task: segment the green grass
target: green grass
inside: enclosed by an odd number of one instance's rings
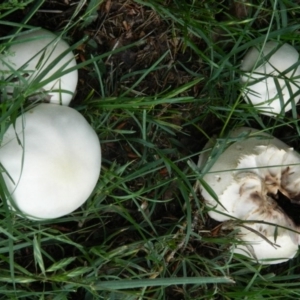
[[[297,299],[300,295],[300,262],[298,257],[286,263],[272,266],[255,264],[247,259],[231,253],[230,246],[236,242],[235,232],[222,230],[216,233],[213,229],[219,224],[209,218],[200,194],[193,188],[196,182],[203,174],[195,167],[207,141],[215,135],[222,141],[228,131],[239,126],[251,126],[275,135],[298,150],[300,129],[297,120],[297,107],[285,116],[274,118],[260,115],[241,98],[239,65],[248,48],[271,39],[290,43],[300,50],[299,25],[300,8],[292,1],[246,1],[247,16],[232,12],[234,1],[140,1],[132,1],[129,7],[124,4],[123,8],[106,7],[108,1],[80,1],[75,5],[65,7],[72,10],[64,16],[50,12],[43,15],[39,10],[61,10],[64,6],[52,7],[50,1],[14,1],[0,3],[0,31],[10,34],[1,36],[1,54],[21,30],[50,24],[65,37],[79,55],[78,66],[82,82],[78,85],[78,93],[72,105],[85,116],[100,137],[103,154],[103,164],[99,181],[89,200],[76,212],[58,219],[40,222],[23,219],[8,210],[6,203],[7,195],[1,175],[0,238],[0,299],[202,299]],[[15,95],[14,101],[5,101],[0,104],[0,139],[8,126],[29,105],[25,98],[42,85],[35,81],[24,93]],[[133,26],[134,38],[126,40],[125,21]],[[125,13],[127,8],[132,15],[119,19]],[[1,80],[1,90],[7,84]],[[139,23],[136,16],[145,18]],[[84,45],[84,52],[78,45]]]

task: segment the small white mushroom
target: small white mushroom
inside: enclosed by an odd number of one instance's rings
[[[258,47],[252,47],[247,53],[242,62],[241,67],[242,74],[241,78],[241,82],[245,84],[243,95],[246,101],[253,104],[262,114],[271,115],[289,111],[292,107],[292,103],[296,104],[299,101],[300,95],[294,96],[295,93],[299,91],[300,83],[300,79],[299,54],[295,48],[288,44],[279,45],[277,42],[270,41],[265,44],[264,48]]]
[[[17,118],[14,126],[10,125],[4,136],[0,150],[0,161],[5,170],[3,174],[8,190],[11,194],[13,201],[12,207],[15,207],[32,219],[47,219],[56,218],[71,213],[85,202],[92,192],[99,178],[101,163],[101,152],[99,140],[95,132],[82,115],[70,107],[51,104],[40,104]]]
[[[48,80],[41,88],[37,90],[33,89],[31,98],[41,98],[51,103],[69,105],[74,95],[78,79],[78,71],[76,69],[61,76],[59,74],[71,68],[76,66],[76,60],[68,44],[57,36],[48,30],[40,29],[21,34],[8,49],[4,53],[0,55],[0,79],[7,80],[6,88],[6,92],[9,98],[13,92],[14,88],[30,90],[31,85],[36,85]],[[48,67],[57,57],[61,55],[66,51],[65,55],[51,68]],[[36,81],[37,77],[48,68],[47,73]]]
[[[296,201],[300,194],[300,155],[283,142],[267,134],[258,133],[255,129],[241,128],[230,133],[230,138],[236,138],[242,133],[252,133],[251,137],[239,140],[230,145],[216,160],[208,173],[204,175],[203,180],[207,183],[217,196],[217,201],[209,191],[202,187],[201,193],[209,209],[210,217],[220,222],[236,219],[247,221],[243,226],[237,225],[240,230],[239,239],[246,243],[237,246],[233,252],[242,253],[260,262],[269,264],[282,262],[294,257],[298,249],[299,239],[298,227],[285,211],[281,208],[276,199],[282,195],[286,196],[286,201]]]

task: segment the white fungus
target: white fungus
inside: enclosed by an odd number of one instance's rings
[[[286,197],[285,201],[297,202],[297,198],[300,194],[300,155],[291,148],[281,141],[267,134],[263,134],[253,129],[247,128],[241,128],[230,133],[229,138],[236,138],[243,133],[252,134],[244,139],[242,138],[230,145],[215,161],[208,173],[204,175],[203,180],[207,183],[217,196],[218,200],[213,197],[212,193],[202,187],[202,195],[209,209],[209,216],[220,222],[238,219],[248,222],[235,226],[240,231],[238,237],[243,243],[237,245],[233,252],[241,253],[261,263],[272,264],[282,262],[294,257],[298,249],[299,241],[299,228],[275,200],[279,197]]]
[[[94,189],[99,177],[101,164],[101,152],[99,140],[95,132],[82,115],[70,107],[51,104],[40,104],[17,118],[14,126],[10,125],[4,136],[0,150],[0,161],[7,174],[3,172],[4,179],[13,201],[11,206],[19,210],[30,219],[47,219],[56,218],[71,213],[86,201]]]
[[[263,47],[252,47],[247,53],[242,62],[241,67],[242,74],[241,81],[244,85],[243,94],[244,98],[248,103],[252,103],[261,114],[270,115],[276,115],[282,112],[286,112],[292,109],[292,102],[294,106],[299,101],[300,95],[293,95],[299,91],[300,83],[300,77],[299,54],[294,47],[286,43],[282,45],[273,41],[269,41]]]
[[[78,73],[77,69],[70,71],[66,70],[76,66],[76,60],[68,44],[63,40],[49,31],[44,29],[40,29],[22,33],[14,40],[12,44],[5,52],[0,55],[0,79],[7,81],[5,89],[7,94],[7,98],[11,98],[15,89],[19,92],[23,90],[29,91],[32,89],[31,99],[41,99],[47,102],[64,105],[68,105],[72,99],[76,89],[78,78]],[[53,66],[49,66],[55,59],[59,59]],[[40,88],[36,90],[34,87],[41,84]],[[44,71],[45,75],[41,75]],[[57,58],[62,55],[60,59]]]

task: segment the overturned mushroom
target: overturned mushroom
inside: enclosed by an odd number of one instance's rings
[[[292,109],[292,102],[294,106],[299,101],[300,95],[294,95],[299,91],[300,83],[300,77],[299,54],[295,48],[288,44],[279,45],[277,42],[270,41],[265,44],[263,48],[259,47],[252,47],[247,53],[242,62],[241,67],[242,75],[240,81],[246,85],[243,91],[244,98],[248,103],[252,103],[262,114],[269,115],[278,114],[282,112],[286,112]]]
[[[4,169],[3,176],[12,200],[11,206],[32,219],[47,219],[56,218],[71,213],[85,202],[92,192],[99,178],[101,163],[101,151],[98,137],[92,128],[80,113],[69,107],[52,104],[41,104],[18,117],[14,125],[10,125],[4,136],[0,150],[0,162]]]
[[[34,86],[44,82],[46,83],[38,90],[33,89],[33,94],[28,96],[32,99],[41,99],[47,102],[58,104],[69,105],[74,95],[78,79],[78,71],[75,69],[69,72],[67,70],[76,66],[76,60],[68,44],[57,36],[49,31],[42,29],[28,32],[22,33],[4,53],[0,55],[0,79],[8,81],[5,87],[8,98],[14,93],[14,88],[30,90],[28,88],[34,81]],[[50,67],[50,66],[57,58],[59,60]]]
[[[298,249],[299,239],[298,226],[288,212],[280,204],[279,197],[286,204],[290,203],[300,204],[300,155],[291,148],[281,141],[267,134],[263,134],[253,129],[247,128],[241,128],[230,133],[229,138],[236,138],[243,133],[252,134],[244,139],[240,139],[232,144],[219,156],[203,179],[210,187],[217,196],[217,200],[211,192],[202,187],[202,194],[209,209],[208,214],[214,219],[221,222],[235,219],[239,219],[246,222],[241,224],[237,222],[236,226],[240,231],[238,238],[243,242],[235,247],[234,252],[243,254],[262,263],[272,264],[282,262],[294,257]]]

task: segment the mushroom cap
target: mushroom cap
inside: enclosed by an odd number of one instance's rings
[[[299,229],[272,197],[276,197],[279,192],[291,199],[300,197],[300,155],[283,142],[269,135],[250,128],[243,127],[233,131],[229,134],[229,138],[236,138],[245,132],[252,133],[244,139],[239,140],[230,145],[218,158],[203,179],[210,187],[218,197],[218,202],[205,188],[201,190],[202,195],[210,209],[208,213],[212,218],[220,222],[235,219],[250,221],[244,225],[253,229],[252,231],[243,227],[237,226],[241,231],[238,239],[251,244],[245,245],[238,245],[233,252],[242,253],[262,263],[277,263],[291,258],[296,254],[300,240],[298,234]],[[278,225],[276,242],[275,239],[275,226],[270,224]],[[268,241],[275,242],[277,246],[271,245]],[[261,223],[263,221],[271,224]]]
[[[292,101],[296,104],[299,100],[299,96],[294,97],[293,95],[299,90],[300,78],[295,78],[300,76],[300,67],[297,63],[299,59],[299,54],[295,48],[287,43],[280,46],[277,42],[271,41],[266,43],[263,49],[253,47],[248,51],[241,64],[241,71],[243,71],[241,78],[241,83],[247,83],[247,86],[243,92],[244,97],[246,102],[251,103],[260,110],[260,113],[267,115],[279,114],[283,109],[275,82],[277,80],[280,87],[284,104],[284,111],[286,112],[292,109]],[[291,67],[292,69],[284,74],[281,74]],[[263,60],[258,64],[254,70],[255,65],[259,60]],[[292,93],[290,93],[289,88],[290,88]]]
[[[11,76],[17,76],[22,78],[6,86],[7,93],[13,93],[14,86],[24,87],[24,79],[29,84],[54,61],[57,57],[70,48],[68,44],[50,31],[43,29],[27,32],[25,32],[14,40],[15,44],[12,44],[5,54],[0,55],[0,78],[7,79]],[[42,88],[42,92],[50,103],[69,105],[74,95],[76,89],[78,78],[78,71],[76,69],[45,84]],[[76,66],[76,60],[71,50],[53,67],[49,71],[41,80],[46,80],[58,73]],[[18,74],[11,70],[19,70]]]
[[[261,263],[274,264],[282,262],[294,257],[298,250],[299,238],[299,233],[295,232],[298,228],[294,223],[283,211],[272,197],[268,196],[266,189],[271,188],[265,186],[265,182],[255,174],[244,176],[240,173],[234,186],[236,189],[236,194],[228,194],[233,215],[242,220],[251,222],[244,223],[244,227],[240,226],[236,226],[239,230],[238,238],[244,242],[233,248],[234,253],[239,253],[249,257]]]
[[[101,152],[99,140],[95,132],[82,115],[70,107],[51,104],[40,104],[17,118],[15,126],[10,125],[4,136],[0,151],[0,161],[9,175],[3,174],[8,190],[11,194],[13,201],[12,207],[16,206],[19,210],[32,219],[47,219],[56,218],[71,213],[86,201],[94,189],[99,177],[101,165]]]
[[[258,146],[268,146],[273,145],[280,149],[286,150],[290,147],[278,139],[273,137],[266,133],[262,133],[257,130],[245,127],[241,127],[229,133],[229,138],[236,138],[244,133],[258,134],[255,136],[246,138],[235,142],[228,147],[217,159],[206,175],[203,178],[218,196],[219,200],[222,204],[222,196],[226,188],[230,187],[234,181],[233,176],[233,172],[237,169],[239,162],[242,157],[245,157],[240,166],[240,169],[245,168],[256,168],[256,163],[252,160],[255,158],[252,154],[259,153],[254,150],[258,151]],[[220,221],[225,221],[230,219],[231,213],[230,204],[226,201],[226,210],[211,196],[207,190],[202,189],[202,195],[209,206],[216,207],[217,212],[214,210],[210,210],[209,215],[214,219]],[[230,215],[228,216],[218,213],[221,212]],[[230,194],[230,190],[226,191]],[[224,196],[227,200],[227,195]],[[248,165],[242,165],[246,163]],[[234,189],[233,185],[231,189]]]
[[[275,227],[273,227],[274,231],[272,235],[263,238],[256,233],[242,227],[241,226],[239,235],[241,240],[245,243],[236,245],[233,249],[233,253],[241,254],[245,256],[250,257],[260,263],[265,264],[276,264],[284,262],[294,257],[298,250],[298,243],[291,243],[291,239],[288,233],[284,234],[277,235],[276,241],[274,237],[275,231]],[[269,241],[267,243],[266,239]]]

